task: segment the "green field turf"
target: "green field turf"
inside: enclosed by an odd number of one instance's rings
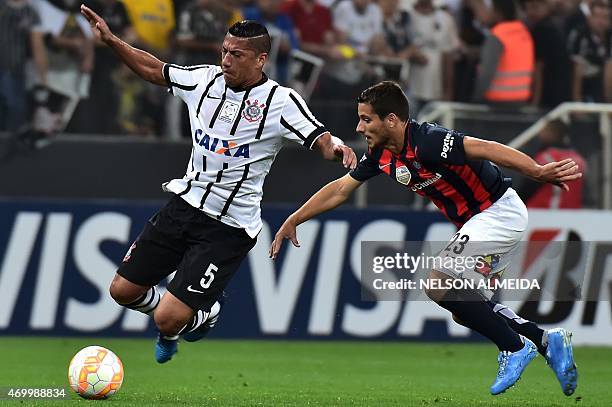
[[[21,386],[38,387],[67,386],[67,366],[73,354],[86,345],[97,344],[110,348],[118,354],[124,363],[126,377],[121,391],[111,399],[104,401],[85,401],[72,394],[69,401],[14,401],[0,400],[0,405],[24,406],[81,405],[107,404],[121,406],[189,405],[208,406],[300,406],[304,405],[325,406],[571,406],[612,406],[612,348],[575,348],[580,378],[577,393],[570,397],[565,397],[552,373],[540,356],[533,361],[517,385],[504,394],[494,397],[487,392],[496,372],[496,349],[488,344],[450,344],[351,342],[226,341],[214,340],[180,344],[180,352],[166,365],[158,365],[153,358],[153,340],[33,338],[0,338],[0,387]]]

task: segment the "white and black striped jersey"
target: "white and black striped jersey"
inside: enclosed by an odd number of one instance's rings
[[[209,65],[185,67],[165,63],[162,71],[172,93],[182,99],[188,106],[193,146],[185,176],[180,179],[174,179],[164,184],[164,189],[180,196],[192,206],[228,225],[245,229],[251,237],[256,237],[262,226],[260,207],[264,180],[285,139],[297,142],[311,149],[317,138],[327,131],[309,110],[302,98],[292,89],[281,86],[264,75],[260,82],[245,89],[233,89],[226,84],[220,66]]]

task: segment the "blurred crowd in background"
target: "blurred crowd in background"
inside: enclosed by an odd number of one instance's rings
[[[88,0],[83,2],[103,17],[114,33],[132,45],[150,51],[160,59],[182,65],[219,64],[220,48],[228,27],[245,18],[265,23],[273,40],[266,71],[270,77],[301,92],[315,113],[334,133],[345,127],[343,136],[354,136],[355,98],[368,85],[387,78],[399,81],[410,98],[412,117],[430,101],[456,101],[514,107],[531,106],[544,112],[566,101],[609,102],[612,98],[612,49],[610,5],[602,0],[320,0]],[[86,20],[79,13],[81,0],[0,0],[0,131],[35,141],[56,133],[131,135],[174,139],[189,138],[190,128],[184,105],[165,90],[139,79],[103,44],[96,41]],[[568,127],[557,121],[546,127],[540,136],[540,151],[534,156],[541,163],[570,156],[580,161],[583,172],[586,162],[571,146]],[[579,207],[582,200],[559,196],[559,191],[525,187],[531,206]],[[576,186],[572,194],[582,196],[582,186]]]
[[[610,6],[603,0],[377,0],[90,0],[84,2],[106,19],[113,32],[134,46],[149,50],[164,60],[185,65],[220,63],[220,46],[229,25],[242,19],[254,19],[266,24],[274,40],[267,72],[275,81],[302,89],[313,105],[352,104],[355,96],[367,85],[386,77],[401,82],[411,100],[413,114],[427,102],[439,100],[503,104],[530,104],[547,110],[565,101],[607,102],[612,98],[612,51]],[[85,19],[79,14],[80,0],[0,0],[0,124],[0,130],[15,132],[27,124],[44,132],[63,131],[78,133],[146,135],[175,138],[189,135],[179,101],[173,100],[164,91],[135,77],[104,45],[96,42]]]

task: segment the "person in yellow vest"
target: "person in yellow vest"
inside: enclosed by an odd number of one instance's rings
[[[486,38],[481,51],[481,60],[475,86],[474,100],[495,103],[519,103],[528,102],[532,95],[532,85],[534,72],[535,60],[533,39],[527,28],[517,17],[517,11],[516,4],[511,0],[492,0],[492,10],[490,14],[490,33]]]
[[[175,16],[173,0],[123,0],[130,19],[141,43],[143,45],[158,52],[167,50],[170,44],[170,38],[175,26]]]

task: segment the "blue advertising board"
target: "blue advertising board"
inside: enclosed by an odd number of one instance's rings
[[[370,339],[469,340],[475,337],[465,328],[453,323],[449,313],[427,301],[365,301],[361,300],[360,255],[362,241],[448,240],[456,229],[437,212],[416,212],[400,209],[365,209],[339,208],[301,225],[297,230],[301,246],[297,248],[286,242],[277,261],[269,259],[268,250],[277,229],[294,208],[263,206],[264,227],[258,237],[258,243],[245,260],[227,290],[227,299],[221,321],[212,336],[227,338]],[[108,294],[108,287],[119,263],[145,223],[164,202],[4,200],[0,204],[0,335],[154,336],[155,329],[151,317],[119,307]],[[612,225],[612,216],[598,213],[573,214],[574,229],[586,235],[594,233],[586,226],[592,219]],[[585,329],[585,337],[599,343],[601,329],[612,326],[603,310]],[[549,211],[531,218],[532,223],[541,228],[559,225],[559,216]],[[574,330],[581,328],[578,316],[583,310],[577,305],[564,318],[575,323]]]

